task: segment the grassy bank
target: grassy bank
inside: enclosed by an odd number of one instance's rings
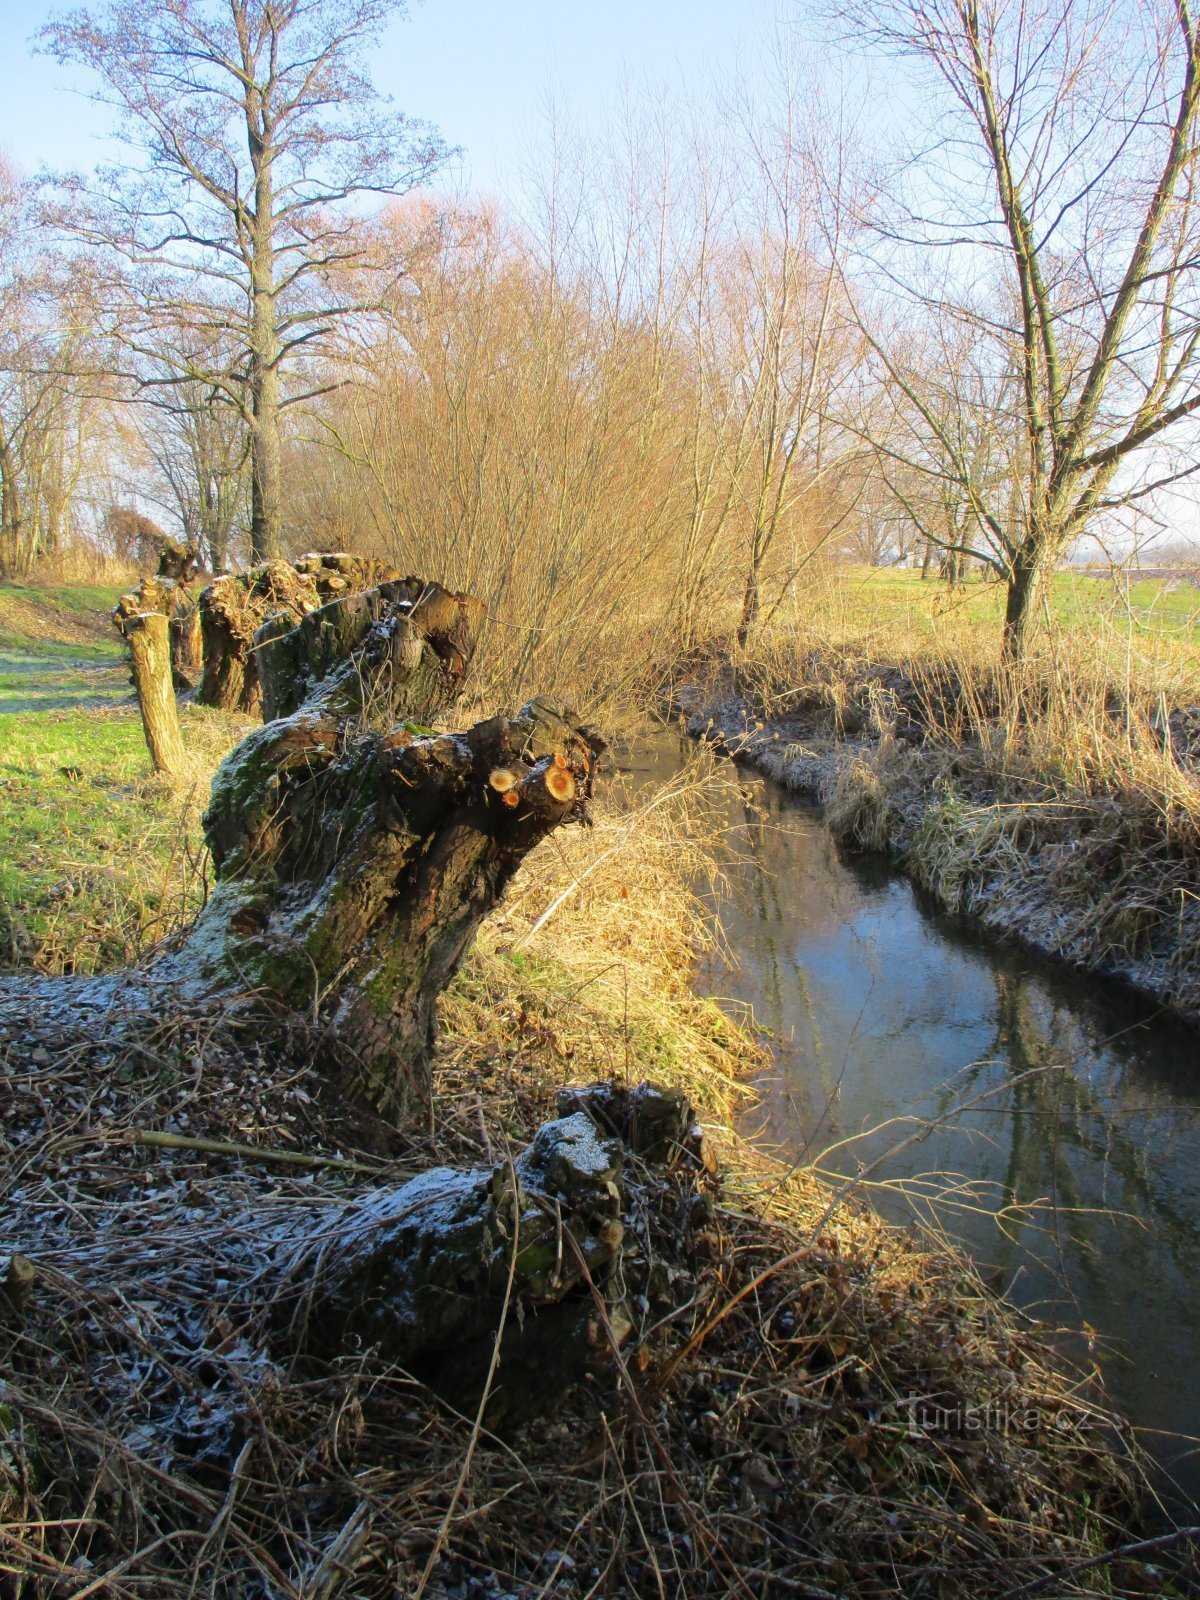
[[[1189,591],[1143,584],[1149,620],[1134,618],[1109,583],[1063,576],[1051,592],[1059,626],[1044,634],[1024,672],[1016,677],[999,667],[998,595],[994,586],[922,584],[918,574],[850,573],[826,590],[814,588],[803,616],[764,632],[745,656],[692,661],[673,684],[697,734],[708,729],[775,780],[820,802],[835,833],[849,848],[889,852],[945,906],[1091,971],[1120,975],[1187,1016],[1200,1017],[1200,661]]]
[[[1058,1369],[1023,1319],[999,1303],[953,1253],[923,1251],[842,1193],[754,1158],[728,1128],[761,1046],[688,986],[695,951],[714,937],[696,883],[718,867],[710,798],[721,771],[687,775],[649,798],[606,789],[594,827],[555,834],[529,859],[445,1000],[436,1089],[427,1124],[365,1149],[357,1122],[326,1096],[303,1035],[285,1053],[218,1024],[162,1025],[149,1050],[122,1055],[109,1040],[62,1028],[48,1051],[11,995],[0,1012],[0,1239],[38,1262],[38,1289],[24,1322],[0,1324],[0,1564],[26,1578],[26,1593],[207,1594],[496,1596],[693,1595],[1002,1596],[1031,1583],[1063,1595],[1165,1592],[1150,1551],[1106,1556],[1131,1538],[1140,1516],[1137,1462],[1090,1388]],[[701,1108],[723,1154],[723,1186],[681,1222],[695,1289],[539,1420],[500,1433],[362,1351],[327,1366],[266,1360],[244,1315],[246,1283],[207,1284],[194,1252],[237,1208],[287,1214],[434,1163],[490,1164],[529,1139],[562,1085],[608,1075],[680,1083]],[[27,785],[24,858],[10,857],[16,902],[36,905],[42,881],[69,876],[82,838],[114,841],[165,883],[184,859],[201,883],[196,801],[148,783],[132,705],[10,721]],[[104,934],[102,901],[59,900],[58,941],[17,957],[62,970],[52,951],[89,949],[96,970],[125,960],[124,910]],[[138,1133],[161,1129],[273,1151],[360,1160],[364,1173],[146,1148]],[[188,722],[200,780],[239,725]],[[128,793],[62,775],[61,766],[107,774]]]
[[[184,704],[180,713],[191,764],[182,784],[174,789],[153,778],[123,652],[107,615],[119,590],[85,585],[54,589],[6,585],[0,589],[0,968],[30,966],[50,974],[101,972],[126,963],[194,917],[205,888],[199,823],[215,764],[246,728],[245,722]]]

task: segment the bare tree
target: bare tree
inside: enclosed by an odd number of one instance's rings
[[[239,408],[229,402],[227,381],[234,360],[222,361],[219,350],[195,351],[195,365],[214,374],[209,380],[175,377],[171,356],[159,356],[144,367],[149,403],[137,408],[141,413],[140,437],[156,472],[157,484],[142,491],[177,516],[185,539],[198,547],[203,564],[214,573],[227,569],[236,543],[245,557],[244,534],[248,521],[250,436]],[[181,328],[178,339],[186,341],[189,331]]]
[[[86,273],[65,273],[37,235],[32,216],[30,187],[6,164],[0,162],[0,573],[27,575],[40,560],[58,555],[67,542],[96,414],[110,385],[85,376],[95,361],[91,285]]]
[[[858,279],[864,326],[888,299],[896,324],[915,313],[923,331],[946,332],[973,348],[982,394],[970,403],[988,410],[994,430],[1009,432],[1014,472],[982,480],[936,389],[876,330],[870,337],[884,376],[904,402],[914,442],[905,459],[955,486],[969,508],[968,523],[991,543],[1008,585],[1003,651],[1010,664],[1023,658],[1046,577],[1078,534],[1197,470],[1191,421],[1200,407],[1200,236],[1196,211],[1200,43],[1189,0],[1134,0],[1121,7],[1024,0],[848,0],[837,9],[856,41],[925,68],[932,93],[906,88],[906,103],[921,106],[929,126],[921,149],[906,152],[876,221],[867,270],[874,270],[875,305]]]
[[[889,340],[887,367],[859,426],[871,442],[888,523],[908,525],[895,541],[900,548],[917,541],[924,546],[923,574],[927,575],[936,558],[942,576],[957,583],[970,560],[1007,579],[1023,536],[1019,429],[1014,420],[1021,385],[1015,366],[998,373],[987,354],[981,365],[977,344],[952,323]],[[923,399],[919,412],[908,398],[917,391]]]
[[[838,264],[846,215],[844,147],[815,109],[817,96],[803,85],[789,51],[781,49],[776,62],[780,94],[777,114],[764,120],[747,101],[737,116],[754,185],[749,205],[743,197],[733,208],[740,219],[735,245],[743,303],[736,309],[729,341],[735,365],[731,386],[743,399],[754,447],[742,488],[748,515],[748,544],[736,641],[744,649],[760,618],[765,567],[785,527],[804,523],[804,502],[812,498],[823,506],[817,527],[801,540],[780,589],[783,593],[815,549],[832,539],[851,512],[855,495],[838,511],[830,482],[836,475],[847,488],[854,476],[855,440],[838,424],[838,394],[859,365],[862,349],[839,278]]]
[[[387,109],[362,66],[363,55],[389,18],[405,13],[405,0],[113,0],[101,11],[78,10],[40,30],[40,44],[59,61],[83,63],[101,79],[96,98],[114,107],[134,157],[130,164],[101,169],[90,186],[76,179],[69,208],[60,213],[80,239],[113,253],[125,266],[133,305],[123,307],[116,329],[138,350],[165,353],[155,331],[189,318],[199,332],[196,344],[172,353],[173,377],[217,384],[239,408],[251,433],[252,557],[269,558],[282,550],[280,412],[310,396],[303,385],[285,389],[284,370],[360,310],[363,252],[354,196],[403,192],[428,175],[445,153],[436,133]],[[209,372],[196,364],[196,349],[234,337],[245,359],[232,370]]]

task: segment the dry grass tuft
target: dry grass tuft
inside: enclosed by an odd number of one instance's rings
[[[477,1070],[503,1063],[505,1072],[524,1081],[533,1065],[544,1082],[556,1083],[579,1074],[624,1079],[649,1075],[683,1086],[696,1105],[723,1122],[749,1093],[740,1079],[765,1064],[762,1049],[725,1016],[716,1002],[695,995],[688,980],[696,956],[714,947],[720,935],[699,891],[721,870],[720,793],[734,781],[726,769],[699,760],[640,803],[612,781],[592,829],[559,830],[525,861],[497,915],[485,926],[462,974],[443,1001],[442,1016],[449,1040]]]

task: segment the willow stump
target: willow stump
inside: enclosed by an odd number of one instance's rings
[[[340,639],[348,655],[315,677],[300,708],[253,731],[219,769],[203,824],[218,883],[170,977],[182,994],[263,1000],[317,1021],[345,1080],[384,1114],[402,1118],[427,1100],[438,996],[456,971],[482,918],[488,914],[526,853],[555,826],[585,816],[601,741],[556,702],[532,701],[514,717],[494,716],[458,733],[430,734],[421,725],[455,689],[465,658],[473,604],[415,580],[336,603],[332,614],[296,629],[295,659],[303,658],[305,641]],[[270,639],[272,652],[288,646],[287,634]]]
[[[215,579],[199,595],[199,619],[203,649],[203,674],[197,694],[199,703],[251,714],[260,711],[262,695],[254,635],[273,616],[283,619],[283,633],[322,605],[399,578],[395,569],[375,559],[341,552],[307,554],[294,561],[276,560],[263,563],[242,574],[225,574]]]
[[[165,1009],[270,1031],[294,1039],[304,1031],[340,1088],[395,1121],[428,1104],[439,997],[524,856],[556,826],[586,819],[602,740],[562,705],[542,699],[454,732],[429,732],[428,723],[453,697],[466,662],[477,603],[415,578],[334,602],[296,628],[293,659],[303,662],[304,700],[295,711],[256,728],[228,755],[215,776],[203,826],[216,882],[190,933],[129,972],[95,980],[0,980],[0,997],[11,1004],[23,990],[30,1014],[111,1017],[119,1011],[126,1033],[161,1022]],[[286,630],[270,644],[288,646]],[[162,638],[162,618],[148,630]]]
[[[177,712],[172,674],[168,618],[160,612],[145,612],[123,619],[122,631],[129,647],[133,680],[147,744],[155,771],[173,777],[179,775],[184,763],[184,750]]]

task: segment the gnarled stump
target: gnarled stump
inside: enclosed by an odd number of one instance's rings
[[[260,708],[261,688],[254,643],[255,634],[269,618],[282,617],[293,625],[328,601],[395,580],[399,575],[383,561],[344,553],[312,553],[292,562],[277,560],[264,563],[243,574],[226,574],[214,580],[199,596],[204,668],[197,699],[201,704],[252,713]]]
[[[393,704],[390,695],[377,705],[357,700],[352,709],[384,725],[401,709],[410,721],[421,723],[435,715],[462,678],[472,650],[476,628],[485,608],[477,599],[450,592],[438,584],[410,577],[328,603],[297,621],[288,610],[274,614],[255,632],[253,644],[261,686],[264,721],[292,714],[324,679],[362,644],[372,626],[393,606],[397,617],[406,615],[409,627],[394,649],[415,651],[404,677],[403,707]]]
[[[287,562],[278,559],[254,568],[246,574],[218,576],[199,596],[199,612],[202,636],[203,674],[196,698],[199,703],[226,710],[253,713],[259,708],[260,690],[256,664],[252,652],[254,633],[268,616],[287,610],[296,621],[319,604],[314,585]]]
[[[681,1092],[644,1083],[634,1088],[608,1083],[560,1092],[557,1120],[544,1124],[524,1152],[487,1170],[430,1169],[399,1188],[371,1190],[338,1208],[328,1206],[267,1245],[256,1288],[268,1291],[273,1343],[289,1354],[300,1348],[328,1359],[363,1345],[377,1346],[384,1360],[420,1373],[460,1401],[484,1379],[512,1273],[503,1355],[521,1355],[517,1369],[505,1359],[501,1384],[510,1391],[525,1376],[516,1406],[523,1412],[549,1412],[593,1360],[696,1291],[686,1261],[697,1192],[712,1164],[691,1107]],[[235,1235],[254,1238],[252,1219]]]
[[[388,1116],[402,1118],[428,1099],[437,999],[463,959],[473,936],[528,850],[561,822],[586,818],[601,740],[555,702],[533,701],[512,718],[492,717],[456,734],[433,734],[423,725],[453,694],[465,665],[478,603],[412,578],[329,604],[288,630],[275,618],[260,640],[275,683],[278,660],[291,659],[309,689],[303,706],[252,731],[218,769],[203,824],[218,882],[188,938],[137,978],[193,1007],[212,1005],[301,1017],[320,1028],[327,1056],[348,1086]]]
[[[560,823],[586,818],[602,741],[560,704],[534,699],[514,717],[494,716],[456,733],[432,733],[422,723],[452,695],[466,660],[476,603],[419,580],[408,580],[335,603],[299,635],[309,692],[299,710],[254,729],[225,760],[215,777],[203,827],[217,877],[214,890],[187,938],[123,977],[69,990],[69,981],[26,985],[30,1002],[45,1011],[109,1004],[97,990],[122,988],[129,1005],[161,1014],[164,996],[177,1009],[315,1027],[329,1063],[346,1086],[389,1117],[402,1118],[428,1101],[438,995],[454,975],[476,931],[527,852]]]

